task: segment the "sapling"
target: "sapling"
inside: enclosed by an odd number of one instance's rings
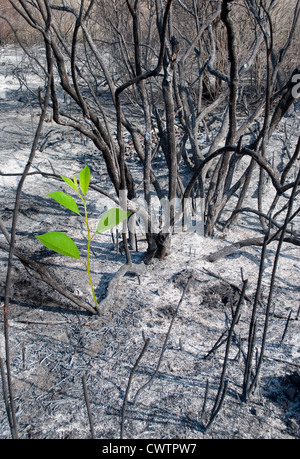
[[[78,195],[83,204],[84,214],[80,213],[77,203],[72,196],[64,192],[54,192],[47,194],[53,199],[63,206],[81,217],[86,225],[87,237],[87,248],[86,261],[81,258],[78,247],[75,243],[67,234],[60,232],[49,232],[36,237],[44,246],[60,254],[79,260],[84,266],[87,272],[90,285],[94,301],[96,306],[98,305],[90,273],[90,252],[91,242],[97,234],[102,233],[116,226],[128,217],[131,213],[118,208],[113,208],[107,211],[102,217],[98,223],[97,228],[94,234],[91,233],[88,217],[87,208],[87,194],[90,183],[90,171],[87,165],[79,172],[79,187],[75,174],[73,180],[65,176],[61,176],[64,182],[72,188]]]

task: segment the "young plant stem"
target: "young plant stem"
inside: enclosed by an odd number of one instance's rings
[[[61,176],[65,183],[71,187],[77,194],[82,202],[84,208],[84,212],[80,212],[77,204],[73,197],[63,192],[49,193],[48,195],[60,204],[73,212],[81,218],[85,225],[87,233],[87,251],[85,261],[81,258],[79,249],[74,241],[66,234],[59,232],[52,232],[37,236],[36,237],[43,245],[60,254],[74,258],[80,261],[84,266],[87,272],[96,308],[98,305],[92,281],[90,270],[90,256],[91,242],[96,235],[116,226],[121,222],[127,219],[131,212],[127,212],[120,209],[111,209],[104,214],[98,223],[96,232],[92,235],[90,229],[87,208],[87,194],[90,182],[90,171],[87,165],[79,172],[79,184],[75,176],[73,180],[65,176]],[[127,264],[130,264],[127,258]]]
[[[83,262],[84,265],[87,271],[88,276],[92,293],[94,301],[96,306],[98,305],[98,302],[96,298],[90,272],[90,248],[91,242],[94,236],[91,237],[88,219],[87,213],[86,202],[86,196],[85,194],[84,199],[79,192],[79,194],[84,204],[85,217],[82,217],[86,225],[87,232],[88,238],[87,254],[86,263]]]

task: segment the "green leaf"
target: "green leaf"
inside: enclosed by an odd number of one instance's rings
[[[67,235],[63,233],[59,232],[50,232],[35,237],[46,247],[60,254],[68,256],[73,258],[80,259],[79,249],[71,238]]]
[[[106,231],[116,226],[127,218],[128,218],[131,213],[118,208],[113,208],[106,212],[101,219],[98,224],[96,233],[101,233]]]
[[[85,196],[88,190],[90,181],[90,171],[87,165],[86,165],[82,171],[80,172],[79,177],[80,186],[83,194]]]
[[[63,192],[53,192],[48,194],[48,196],[49,196],[55,200],[60,204],[75,213],[79,215],[79,212],[78,207],[74,199],[69,195]]]
[[[78,188],[77,183],[74,183],[70,178],[63,176],[60,177],[71,187],[71,188],[77,192],[78,192]]]

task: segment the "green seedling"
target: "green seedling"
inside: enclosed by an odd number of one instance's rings
[[[102,233],[116,226],[128,217],[130,213],[118,208],[113,208],[107,211],[102,217],[98,223],[95,233],[91,234],[87,211],[87,194],[90,183],[90,171],[87,165],[79,172],[79,186],[75,175],[73,180],[64,176],[61,177],[67,185],[69,185],[78,195],[82,202],[84,209],[84,215],[81,214],[77,204],[73,197],[63,192],[54,192],[47,194],[53,199],[63,206],[76,214],[82,218],[86,226],[87,234],[87,250],[86,261],[81,258],[79,250],[75,243],[67,234],[60,232],[49,232],[36,237],[44,246],[60,254],[79,260],[84,266],[87,272],[92,293],[95,305],[98,305],[93,286],[90,271],[90,250],[91,242],[97,234]]]

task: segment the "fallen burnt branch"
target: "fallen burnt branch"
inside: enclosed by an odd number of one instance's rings
[[[32,260],[27,257],[18,250],[14,248],[14,255],[26,266],[32,269],[31,274],[40,280],[41,279],[50,286],[57,291],[70,300],[78,306],[83,308],[87,310],[93,314],[97,314],[96,310],[92,307],[83,302],[77,297],[67,290],[59,283],[52,278],[39,264]],[[9,252],[10,250],[10,236],[0,219],[0,228],[6,239],[9,244],[0,243],[0,249]]]
[[[65,288],[51,276],[46,272],[44,268],[34,261],[30,259],[17,249],[14,249],[14,255],[25,265],[31,269],[31,274],[38,279],[43,281],[55,290],[81,308],[86,310],[95,315],[100,314],[112,304],[115,292],[123,277],[127,274],[133,274],[138,276],[142,274],[146,268],[144,265],[136,265],[126,264],[122,265],[108,285],[105,298],[99,304],[96,309],[90,305],[82,301],[75,295]],[[9,245],[4,243],[0,242],[0,249],[9,252]],[[8,236],[7,231],[4,235]],[[1,228],[3,231],[2,225]]]
[[[113,298],[116,291],[123,277],[127,274],[131,274],[139,276],[145,271],[146,267],[143,265],[125,264],[121,266],[107,286],[106,295],[104,299],[97,304],[97,310],[99,314],[105,311],[108,307],[112,305],[114,300]]]
[[[248,238],[221,249],[216,252],[205,257],[205,260],[212,262],[214,262],[233,253],[243,247],[250,246],[264,246],[264,244],[268,245],[273,241],[282,239],[282,242],[285,242],[300,246],[300,238],[293,236],[286,236],[282,237],[283,228],[286,234],[286,228],[283,224],[276,232],[271,235],[265,236]],[[299,207],[290,217],[289,215],[288,221],[286,225],[290,223],[300,211]],[[293,195],[296,195],[297,181],[295,181]],[[273,221],[269,218],[270,223]]]
[[[27,266],[31,269],[31,273],[38,279],[43,281],[55,290],[78,306],[88,311],[93,314],[97,314],[97,311],[93,307],[82,301],[76,296],[66,289],[58,282],[43,269],[39,264],[32,260],[27,257],[18,250],[14,249],[13,255],[17,257],[23,264]],[[0,243],[0,249],[9,252],[10,246],[1,242]]]
[[[214,262],[220,259],[230,255],[240,249],[244,247],[255,246],[259,246],[259,247],[263,246],[264,242],[265,236],[261,236],[263,237],[258,237],[248,238],[221,249],[205,257],[205,261]],[[290,237],[286,236],[288,237],[284,237],[283,241],[299,246],[300,246],[300,239],[295,237]],[[268,244],[275,240],[279,240],[280,236],[278,236],[269,238]]]

